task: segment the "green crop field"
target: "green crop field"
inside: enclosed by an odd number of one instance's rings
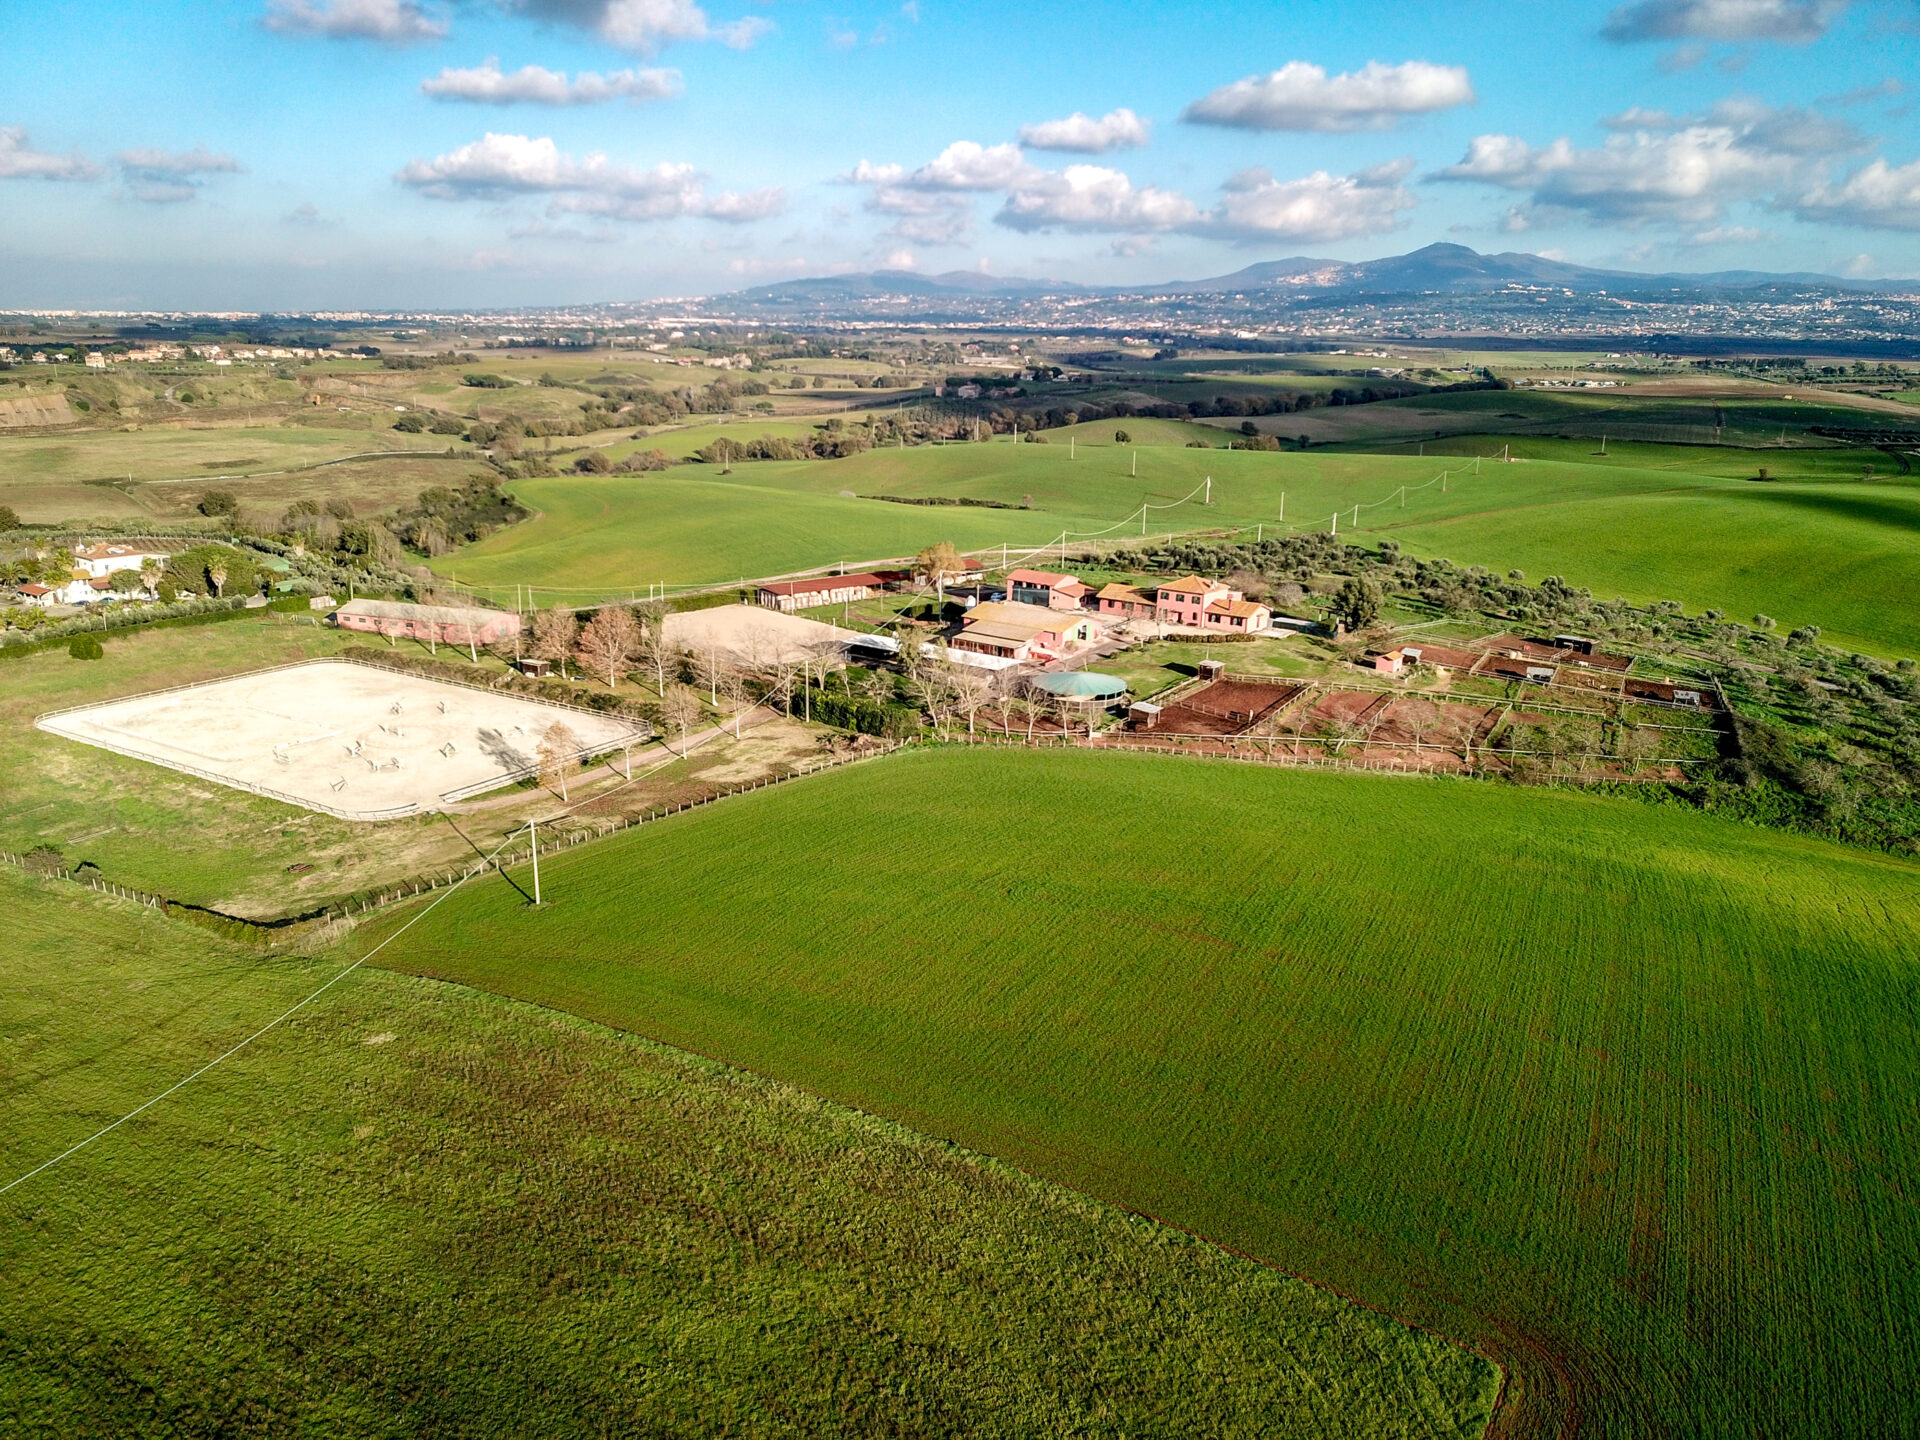
[[[285,1026],[95,1145],[0,1197],[0,1432],[22,1435],[945,1435],[1473,1437],[1485,1426],[1499,1378],[1488,1362],[1303,1283],[959,1149],[760,1078],[525,1005],[381,971],[361,970]],[[313,989],[339,962],[246,955],[178,921],[0,871],[6,1042],[0,1049],[0,1184],[9,1181],[189,1072]]]
[[[1371,538],[1392,537],[1412,552],[1565,579],[1605,595],[1772,616],[1786,627],[1817,623],[1833,642],[1895,657],[1920,652],[1920,607],[1887,603],[1889,596],[1920,593],[1920,488],[1897,480],[1860,484],[1868,452],[1832,450],[1753,452],[1635,444],[1599,457],[1590,443],[1526,439],[1513,449],[1527,463],[1499,464],[1467,454],[1270,453],[1188,449],[1179,444],[1116,446],[1106,423],[1079,427],[1090,443],[960,445],[876,451],[838,462],[744,462],[725,475],[716,467],[688,467],[649,475],[528,480],[513,489],[541,517],[433,562],[463,584],[509,597],[518,581],[541,587],[550,599],[586,600],[668,584],[712,583],[908,553],[941,538],[974,550],[1007,542],[1015,555],[1065,532],[1133,535],[1137,522],[1118,524],[1144,501],[1172,508],[1151,512],[1152,532],[1281,525],[1330,527],[1337,506],[1343,529]],[[1032,509],[906,506],[861,498],[883,494],[988,499]],[[1762,485],[1751,478],[1762,462],[1780,479]],[[1212,506],[1191,493],[1211,475]],[[1473,454],[1490,455],[1506,442],[1490,438]],[[1445,493],[1430,481],[1450,469]]]
[[[697,1050],[917,1127],[1183,1226],[1485,1349],[1509,1367],[1514,1433],[1887,1436],[1920,1430],[1920,865],[1685,811],[1484,784],[1274,771],[1157,757],[958,749],[925,751],[758,794],[556,858],[542,869],[548,907],[535,912],[505,883],[459,894],[378,962],[463,981]]]

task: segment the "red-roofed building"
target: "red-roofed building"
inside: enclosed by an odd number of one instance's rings
[[[1091,588],[1081,583],[1077,576],[1021,568],[1010,571],[1007,577],[1007,600],[1012,603],[1029,604],[1055,609],[1079,609],[1084,597],[1092,593]]]
[[[1155,616],[1161,623],[1194,629],[1246,634],[1257,633],[1271,628],[1271,610],[1264,605],[1246,600],[1243,593],[1221,582],[1189,576],[1157,587]]]
[[[1129,618],[1152,618],[1156,609],[1153,596],[1132,586],[1115,582],[1103,586],[1094,597],[1094,606],[1101,614]]]
[[[763,583],[758,586],[757,597],[759,605],[789,613],[805,609],[864,600],[886,588],[887,581],[881,576],[870,572],[846,575],[821,577],[807,580]]]

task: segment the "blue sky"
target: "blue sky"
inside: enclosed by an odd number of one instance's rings
[[[1913,0],[1429,0],[1425,3],[1014,4],[991,0],[330,0],[13,0],[0,6],[0,306],[281,309],[506,306],[707,293],[799,275],[868,268],[969,269],[1107,283],[1215,274],[1289,254],[1361,259],[1441,240],[1637,269],[1809,269],[1870,276],[1920,274],[1920,153],[1913,111],[1920,79],[1920,5]]]

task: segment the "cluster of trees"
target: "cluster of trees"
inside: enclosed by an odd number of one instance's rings
[[[260,593],[270,574],[254,555],[226,544],[204,543],[173,554],[163,565],[151,559],[141,572],[142,583],[150,582],[164,604],[183,594],[210,595],[217,598]]]
[[[875,441],[867,427],[845,427],[836,420],[809,436],[797,438],[766,436],[744,442],[722,437],[697,451],[695,457],[706,463],[730,464],[748,460],[795,460],[843,458],[873,449]]]
[[[412,505],[396,511],[393,529],[400,539],[415,550],[433,557],[459,545],[476,542],[497,530],[524,520],[532,513],[502,489],[497,478],[476,475],[459,487],[437,486],[421,491]]]
[[[344,563],[353,568],[383,567],[393,571],[406,563],[405,551],[399,538],[383,519],[358,519],[347,502],[335,497],[322,506],[309,498],[294,502],[281,517],[278,535],[321,558]]]
[[[381,364],[384,369],[399,371],[417,371],[449,366],[476,364],[476,355],[463,352],[446,351],[428,355],[396,355],[382,356]]]

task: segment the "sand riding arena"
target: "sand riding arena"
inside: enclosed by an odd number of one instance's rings
[[[541,742],[557,724],[565,727],[580,758],[638,746],[649,737],[629,721],[526,697],[494,693],[344,660],[317,660],[45,715],[35,722],[43,731],[349,820],[382,820],[434,810],[517,780],[537,771]]]

